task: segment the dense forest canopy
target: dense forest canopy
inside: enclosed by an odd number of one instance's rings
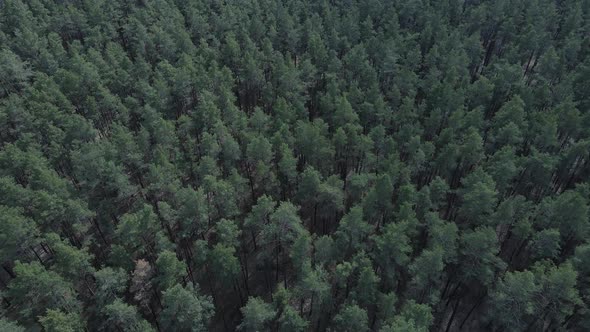
[[[134,0],[2,0],[0,10],[0,331],[352,331],[590,331],[590,0]]]

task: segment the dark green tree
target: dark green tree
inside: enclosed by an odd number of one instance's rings
[[[199,290],[189,283],[185,288],[177,284],[163,292],[162,301],[163,308],[160,314],[160,322],[163,329],[171,330],[204,331],[208,330],[209,322],[214,313],[214,308],[210,298],[199,294]]]

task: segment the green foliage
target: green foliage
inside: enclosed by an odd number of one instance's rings
[[[412,282],[420,291],[424,291],[430,286],[434,286],[439,279],[444,268],[443,250],[440,246],[433,249],[426,249],[413,261],[409,267],[410,272],[413,277]]]
[[[232,283],[239,273],[240,265],[236,256],[235,255],[235,249],[218,242],[208,254],[208,255],[214,275],[223,283],[229,286]]]
[[[48,271],[41,265],[37,262],[27,263],[21,263],[17,261],[14,270],[16,277],[10,284],[6,294],[18,311],[19,317],[25,320],[35,318],[43,315],[47,309],[62,310],[67,313],[73,313],[80,311],[80,303],[77,298],[77,295],[71,283],[67,281],[57,273],[53,271]]]
[[[129,277],[123,269],[114,269],[110,267],[107,267],[95,272],[94,276],[96,280],[96,299],[102,306],[112,302],[113,301],[126,290],[126,285]]]
[[[412,250],[410,243],[410,239],[407,234],[407,223],[392,223],[385,226],[382,234],[378,236],[374,236],[375,248],[375,252],[374,254],[376,263],[383,269],[387,270],[389,272],[385,276],[390,280],[396,279],[396,270],[405,265],[409,262],[409,255]]]
[[[297,311],[290,307],[286,307],[283,311],[278,321],[279,325],[279,331],[284,332],[301,332],[305,331],[308,326],[308,322],[303,319],[297,312]]]
[[[5,318],[1,318],[3,319],[0,319],[0,330],[8,332],[23,332],[26,330],[25,329],[14,322],[12,321],[6,320]]]
[[[334,318],[334,329],[337,331],[368,331],[368,321],[367,312],[363,309],[356,305],[348,305],[343,307]]]
[[[104,312],[107,317],[105,323],[105,327],[116,327],[124,331],[129,332],[150,331],[154,330],[147,321],[142,318],[138,312],[136,307],[127,304],[120,299],[116,299],[114,302],[104,307]]]
[[[29,64],[22,61],[20,57],[8,49],[2,49],[0,52],[0,96],[3,97],[12,92],[18,92],[26,85],[29,78],[32,74]]]
[[[535,293],[539,291],[538,287],[534,281],[534,275],[529,271],[523,272],[511,272],[507,273],[502,281],[498,285],[496,290],[491,296],[492,306],[494,309],[494,319],[497,325],[509,330],[518,331],[527,327],[526,319],[536,312],[535,299]]]
[[[489,1],[122,1],[64,1],[0,0],[0,289],[3,298],[0,330],[111,331],[198,331],[212,329],[264,331],[337,331],[590,330],[590,285],[588,237],[590,228],[590,55],[588,38],[590,10],[587,0]]]
[[[361,249],[364,245],[365,240],[371,230],[371,226],[363,220],[363,209],[360,207],[353,207],[342,219],[335,234],[336,241],[342,253],[353,253]]]
[[[518,331],[529,326],[537,326],[540,317],[544,316],[543,320],[553,323],[560,324],[571,314],[574,307],[580,303],[580,297],[575,287],[577,274],[573,269],[571,264],[567,263],[557,267],[547,263],[542,263],[534,265],[532,271],[509,272],[497,286],[491,297],[493,312],[494,324],[501,328],[512,331]]]
[[[208,331],[209,322],[214,313],[214,308],[210,298],[205,296],[200,295],[198,289],[189,283],[185,288],[178,284],[163,292],[162,301],[163,309],[160,316],[161,326],[168,330],[182,330],[198,332],[198,331]]]
[[[250,297],[247,303],[241,310],[243,317],[242,323],[237,328],[242,331],[263,331],[267,329],[267,324],[275,317],[276,313],[270,304],[266,303],[260,298]]]
[[[171,287],[180,282],[182,278],[186,272],[186,266],[182,261],[178,260],[175,253],[168,250],[165,250],[159,254],[159,255],[155,265],[159,275],[155,278],[158,285],[161,290],[165,290]]]
[[[366,307],[372,304],[376,301],[378,293],[378,285],[380,281],[379,277],[376,274],[371,266],[366,266],[359,272],[357,284],[354,288],[353,293],[351,296],[358,301],[359,304]]]
[[[13,208],[2,205],[0,205],[0,243],[2,243],[2,247],[0,249],[0,260],[5,261],[17,258],[23,255],[29,247],[35,245],[37,241],[38,231],[34,223],[22,215],[22,210],[17,208]]]
[[[293,241],[305,231],[301,220],[297,214],[297,207],[288,202],[281,202],[277,208],[269,217],[269,224],[266,225],[262,232],[263,241],[268,244],[276,243],[276,239],[281,239],[279,243],[284,242],[289,243]]]
[[[116,233],[123,241],[124,246],[132,248],[131,254],[139,244],[140,251],[144,252],[148,252],[154,249],[156,238],[156,233],[159,229],[156,218],[157,218],[150,205],[145,204],[142,209],[134,213],[130,213],[123,216],[120,222],[117,226]]]
[[[392,323],[382,328],[381,331],[411,331],[413,332],[428,331],[433,322],[433,316],[429,306],[422,304],[418,304],[413,301],[409,301],[402,309],[401,313],[393,318]]]
[[[290,291],[280,285],[278,289],[273,295],[273,304],[277,311],[278,315],[277,322],[279,331],[290,332],[305,331],[309,324],[290,304],[289,302],[293,301],[293,295]]]
[[[54,262],[53,269],[61,275],[74,282],[78,282],[85,279],[88,274],[93,274],[95,271],[91,264],[92,257],[88,252],[87,248],[80,250],[70,245],[65,241],[61,240],[56,234],[51,233],[46,236],[49,245],[54,253]]]
[[[463,201],[460,211],[461,216],[473,224],[478,225],[487,224],[487,219],[494,209],[497,202],[497,193],[495,189],[495,184],[492,178],[484,172],[479,169],[462,180],[463,187],[461,191],[461,197]]]
[[[534,235],[532,245],[532,249],[534,257],[539,258],[556,258],[559,254],[561,248],[560,241],[560,234],[558,230],[554,229],[547,229],[539,232]]]
[[[488,227],[483,227],[471,232],[465,233],[461,236],[461,247],[460,251],[463,273],[465,278],[476,280],[484,284],[488,284],[492,282],[497,272],[506,265],[497,255],[499,250],[497,237],[495,231]]]
[[[46,314],[42,318],[41,316],[39,320],[45,331],[50,332],[73,332],[83,330],[85,325],[78,314],[72,313],[67,314],[62,312],[58,310],[54,310],[48,309]]]
[[[238,227],[238,226],[235,222],[230,220],[223,219],[216,224],[216,232],[220,243],[231,247],[235,247],[239,245],[239,236],[241,232]]]

